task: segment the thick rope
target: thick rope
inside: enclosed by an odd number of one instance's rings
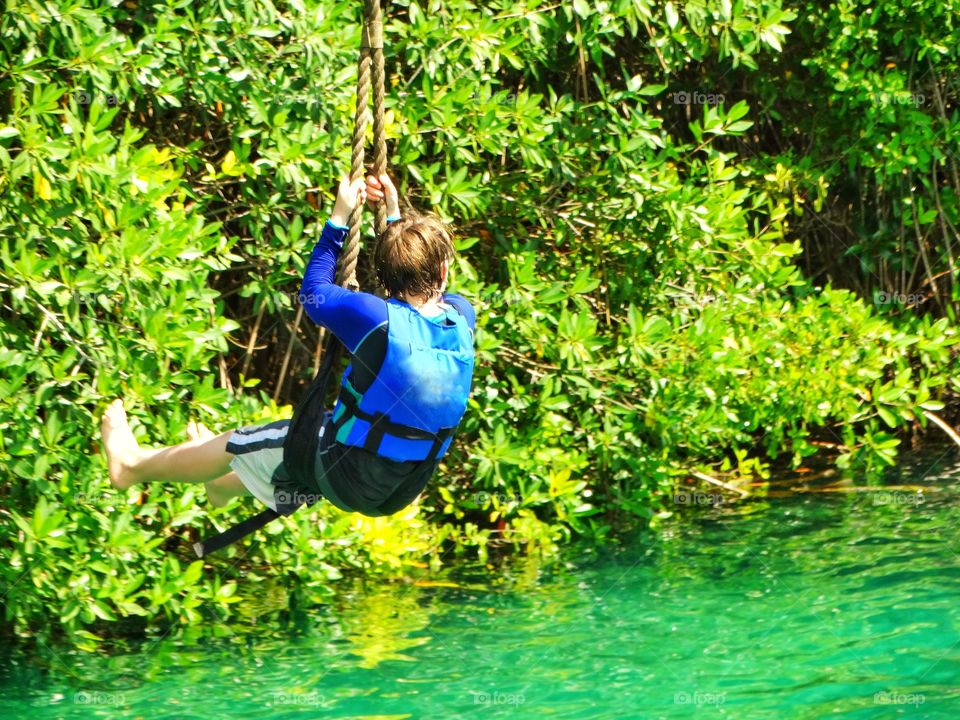
[[[371,47],[372,65],[372,75],[374,88],[373,103],[374,164],[373,168],[374,174],[378,177],[386,171],[386,150],[385,115],[384,111],[385,81],[383,42],[379,2],[374,0],[375,15],[372,19]],[[378,237],[386,228],[386,202],[380,202],[375,207],[375,231]]]
[[[353,182],[363,176],[364,148],[367,120],[367,109],[370,79],[370,57],[366,50],[362,50],[358,68],[358,77],[355,118],[353,138],[350,181]],[[356,279],[356,268],[359,251],[359,240],[362,206],[358,204],[351,213],[348,223],[349,231],[343,250],[340,255],[337,279],[338,284],[353,290],[359,289]]]
[[[384,68],[382,22],[379,0],[365,0],[363,40],[358,68],[357,97],[351,163],[351,182],[361,178],[364,172],[364,148],[372,64],[374,87],[374,172],[378,176],[386,170],[386,145],[384,127]],[[305,412],[308,424],[316,422],[315,416],[311,417],[318,405],[322,408],[326,387],[343,346],[331,332],[325,336],[322,365],[308,391],[307,396],[296,407],[284,445],[284,465],[290,473],[297,469],[294,477],[307,475],[312,464],[313,451],[305,453],[302,445],[296,447],[290,442],[301,436],[298,432]],[[198,557],[203,557],[234,542],[262,527],[281,515],[276,511],[269,509],[193,546]],[[362,206],[358,205],[350,215],[348,236],[338,263],[337,283],[352,290],[358,290],[356,274]],[[385,203],[381,202],[376,207],[375,231],[379,234],[386,228]],[[307,467],[294,461],[298,457],[307,459]],[[312,433],[316,439],[316,427],[310,427]],[[302,313],[302,305],[297,317]]]
[[[364,176],[364,151],[371,78],[371,65],[374,89],[373,106],[374,162],[373,171],[378,176],[386,170],[386,143],[384,123],[384,100],[385,90],[382,19],[380,0],[365,0],[363,37],[358,70],[357,92],[351,163],[351,183]],[[359,241],[362,212],[362,206],[358,205],[351,214],[348,223],[349,231],[339,262],[337,283],[352,290],[357,290],[356,267],[359,254]],[[375,232],[379,235],[386,228],[386,214],[385,203],[381,202],[376,205],[375,222]]]

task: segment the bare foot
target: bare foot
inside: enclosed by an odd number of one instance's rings
[[[136,482],[133,476],[132,469],[135,464],[139,454],[139,446],[129,426],[123,405],[122,400],[116,399],[107,409],[104,414],[101,427],[103,439],[103,445],[107,453],[109,473],[111,483],[115,488],[124,489],[131,487]]]
[[[196,422],[191,420],[188,423],[186,431],[189,438],[192,441],[209,439],[215,437],[215,433],[214,433],[202,423]]]

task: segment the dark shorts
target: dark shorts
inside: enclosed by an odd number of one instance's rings
[[[315,465],[316,493],[308,494],[292,485],[282,467],[283,447],[290,421],[282,420],[264,425],[245,427],[233,432],[225,449],[234,455],[230,465],[249,492],[278,513],[286,515],[304,503],[311,503],[320,497],[342,510],[372,516],[391,515],[411,503],[423,489],[435,470],[436,461],[396,461],[380,457],[361,448],[344,446],[337,442],[330,427],[331,412],[327,411],[319,436],[320,440]]]
[[[233,432],[226,446],[226,451],[234,455],[229,465],[250,493],[272,509],[282,514],[287,514],[303,503],[315,501],[317,496],[310,497],[287,484],[277,484],[277,471],[283,460],[283,446],[289,426],[290,420],[281,420],[264,425],[243,427]],[[322,439],[326,426],[326,422],[319,432]]]

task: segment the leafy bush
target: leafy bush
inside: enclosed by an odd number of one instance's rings
[[[422,503],[392,519],[369,520],[320,507],[279,523],[253,542],[205,565],[190,559],[189,542],[240,517],[254,505],[213,512],[195,488],[157,487],[113,493],[94,439],[104,404],[122,394],[142,444],[178,443],[192,417],[219,431],[287,415],[318,363],[319,336],[296,309],[293,294],[347,159],[359,32],[359,4],[328,0],[275,5],[228,0],[218,3],[11,3],[0,22],[0,189],[3,312],[0,328],[0,459],[9,470],[0,517],[4,613],[13,634],[69,632],[85,643],[102,633],[243,617],[238,571],[250,582],[275,581],[302,605],[321,602],[345,571],[395,576],[504,543],[543,553],[578,535],[598,542],[629,524],[655,522],[671,515],[677,482],[706,472],[730,482],[765,476],[772,461],[799,463],[827,443],[843,465],[873,473],[895,459],[899,433],[947,400],[955,339],[950,302],[940,303],[947,319],[891,313],[831,284],[809,262],[845,195],[842,158],[856,133],[883,134],[905,122],[921,129],[930,119],[863,102],[863,93],[898,88],[896,78],[875,74],[890,53],[929,58],[942,79],[952,66],[955,27],[920,19],[935,3],[910,4],[911,35],[888,33],[903,2],[886,2],[870,16],[849,3],[785,5],[778,0],[650,2],[392,2],[387,23],[391,167],[411,203],[435,209],[459,228],[456,284],[479,308],[478,363],[471,406],[457,442]],[[938,169],[913,202],[920,228],[955,228],[956,185],[945,183],[959,136],[952,91],[944,85],[940,130],[902,135],[893,156],[858,148],[857,168],[870,168],[880,233],[856,229],[859,276],[841,284],[865,292],[914,265],[913,279],[952,270],[952,246],[933,254],[929,238],[902,252],[905,197],[893,202],[891,185],[914,156]],[[831,78],[827,106],[797,103],[824,77]],[[867,23],[875,49],[861,54],[852,39]],[[909,284],[882,284],[884,292],[907,292]]]

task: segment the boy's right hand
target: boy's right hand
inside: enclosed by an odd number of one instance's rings
[[[387,174],[383,174],[378,177],[371,175],[367,176],[366,183],[366,194],[367,200],[371,207],[375,206],[379,202],[383,200],[386,204],[387,217],[400,217],[399,200],[396,188]]]
[[[353,211],[358,204],[362,204],[365,200],[366,192],[362,179],[351,182],[348,174],[341,179],[334,210],[330,218],[332,223],[342,226],[346,226]]]

